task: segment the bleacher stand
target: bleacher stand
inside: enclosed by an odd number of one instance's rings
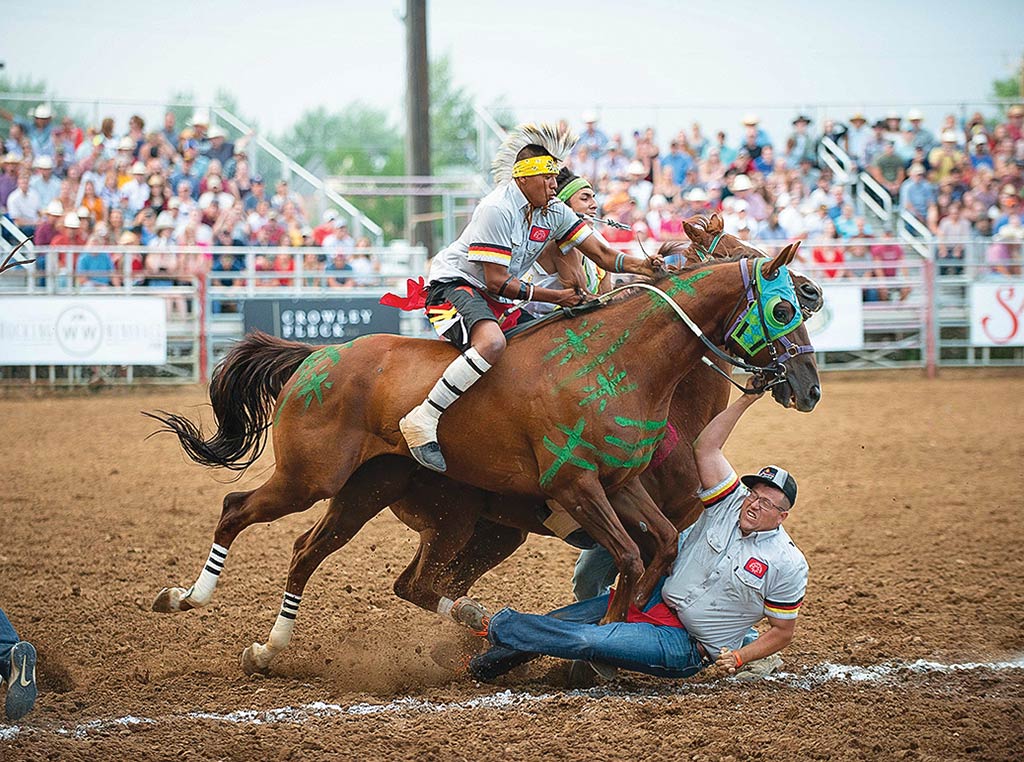
[[[1024,106],[1014,105],[1000,121],[974,114],[966,123],[949,114],[934,131],[919,111],[871,116],[858,112],[817,125],[805,114],[794,114],[790,135],[777,143],[753,113],[707,140],[700,124],[680,128],[663,143],[651,128],[636,128],[627,143],[620,134],[605,134],[595,113],[582,114],[581,138],[568,164],[594,184],[601,214],[631,226],[632,231],[607,231],[609,241],[626,249],[635,248],[637,234],[654,242],[682,237],[681,219],[696,213],[723,212],[728,230],[770,249],[783,240],[808,239],[801,255],[809,261],[817,250],[831,261],[825,272],[845,272],[834,260],[848,256],[861,261],[899,243],[851,249],[851,243],[892,227],[894,221],[869,218],[828,168],[817,163],[819,143],[828,136],[880,183],[900,207],[908,209],[939,239],[938,256],[952,261],[979,252],[994,274],[1019,274],[1022,170],[1024,163]],[[238,261],[222,262],[215,252],[221,246],[323,247],[323,254],[304,255],[303,268],[310,282],[338,286],[362,283],[359,276],[379,266],[361,256],[344,220],[334,209],[311,221],[302,198],[281,178],[270,193],[262,176],[250,172],[245,136],[234,142],[200,110],[181,129],[170,111],[155,129],[135,114],[119,131],[112,117],[85,127],[39,103],[24,117],[0,109],[0,117],[9,123],[0,173],[0,208],[24,233],[37,235],[36,244],[117,246],[126,232],[152,251],[141,256],[137,266],[148,282],[159,283],[176,246],[196,246],[208,249],[199,268],[236,270]],[[287,272],[290,256],[274,255],[257,261],[264,272]],[[94,275],[83,275],[92,289],[115,283]],[[959,272],[958,262],[944,262],[940,275]],[[985,239],[988,244],[964,247],[969,238]],[[103,260],[87,260],[91,273]],[[72,214],[81,222],[78,227],[68,224]],[[259,283],[272,284],[279,280],[268,276]]]

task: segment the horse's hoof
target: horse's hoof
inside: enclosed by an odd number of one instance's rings
[[[256,649],[259,645],[255,644],[244,649],[240,658],[240,662],[243,672],[248,675],[258,674],[265,675],[269,674],[269,664],[261,666],[258,662],[256,654]]]
[[[174,613],[182,610],[182,595],[183,590],[180,588],[164,588],[160,592],[152,604],[152,610],[161,613]]]

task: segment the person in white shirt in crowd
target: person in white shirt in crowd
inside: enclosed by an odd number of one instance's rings
[[[804,215],[800,209],[800,197],[794,193],[783,193],[777,198],[776,203],[779,214],[779,223],[786,232],[788,239],[800,238],[806,234],[806,228],[804,224]]]
[[[826,222],[832,222],[828,212],[828,206],[824,202],[814,207],[811,212],[804,217],[803,224],[807,239],[814,240],[821,237],[825,229]]]
[[[815,188],[809,192],[807,203],[808,210],[814,209],[823,204],[828,207],[833,206],[832,189],[832,178],[831,173],[824,172],[818,177]]]
[[[352,253],[355,247],[355,241],[349,231],[347,220],[342,217],[335,218],[335,227],[334,232],[325,237],[323,243],[323,247],[329,251],[347,254]]]
[[[215,198],[222,210],[230,209],[235,199],[234,196],[223,189],[223,183],[220,177],[216,175],[211,175],[207,181],[207,191],[201,194],[197,204],[202,211],[208,209]]]
[[[628,168],[630,185],[627,191],[629,195],[636,203],[636,205],[640,212],[646,213],[653,190],[653,184],[645,178],[647,172],[642,162],[634,160],[630,163]]]
[[[868,165],[866,150],[868,142],[872,139],[872,130],[867,125],[867,120],[863,113],[858,111],[850,117],[850,126],[847,130],[845,137],[846,143],[846,153],[856,161],[859,169],[865,169]]]
[[[290,188],[287,179],[282,178],[276,185],[276,192],[271,198],[271,205],[274,210],[278,211],[282,210],[286,202],[290,201],[294,203],[304,221],[306,218],[304,206],[301,196]]]
[[[18,173],[17,186],[10,194],[7,201],[7,216],[27,235],[31,235],[40,221],[42,211],[44,207],[37,192],[30,185],[30,175],[28,170],[23,169]]]
[[[135,161],[131,168],[132,179],[122,185],[120,189],[121,205],[129,219],[133,219],[146,204],[150,197],[150,187],[148,183],[147,172],[143,162]]]
[[[745,174],[738,174],[734,178],[729,188],[737,199],[745,202],[746,210],[750,217],[758,222],[767,218],[770,208],[767,202],[755,189],[750,177]]]
[[[51,201],[59,197],[61,182],[53,173],[54,163],[53,158],[48,155],[41,155],[34,158],[32,165],[36,172],[31,179],[30,185],[39,197],[41,206],[45,207]]]

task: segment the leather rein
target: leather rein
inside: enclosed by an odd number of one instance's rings
[[[760,366],[724,351],[709,339],[700,328],[676,302],[658,287],[643,283],[633,283],[619,287],[598,297],[598,301],[607,303],[613,295],[634,288],[645,289],[657,295],[671,307],[685,324],[705,346],[706,350],[700,360],[721,375],[731,384],[745,394],[759,394],[787,380],[786,362],[802,354],[815,352],[811,345],[796,345],[788,339],[788,333],[776,340],[783,344],[783,353],[779,353],[769,335],[755,278],[750,277],[748,258],[742,258],[739,263],[745,291],[730,315],[730,319],[734,318],[725,334],[727,338],[743,315],[756,308],[772,361],[767,366]],[[756,376],[754,388],[747,388],[737,383],[708,356],[708,352],[731,365]],[[717,236],[706,253],[698,249],[699,254],[710,255],[722,236]],[[726,338],[724,345],[728,346],[730,339]],[[793,308],[801,309],[799,303]],[[746,310],[739,312],[745,306]]]

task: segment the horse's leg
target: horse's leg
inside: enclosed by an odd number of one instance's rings
[[[205,606],[210,602],[232,542],[246,528],[254,523],[271,522],[285,515],[306,510],[318,499],[301,480],[289,479],[278,470],[266,483],[253,491],[229,493],[224,499],[222,513],[216,529],[210,553],[196,582],[188,589],[177,587],[165,588],[159,593],[152,606],[153,611],[164,613],[184,611]]]
[[[404,458],[379,458],[369,462],[357,471],[332,499],[327,510],[317,523],[298,538],[295,543],[281,609],[265,644],[255,643],[243,650],[241,658],[242,669],[248,674],[267,671],[271,662],[290,642],[303,591],[309,579],[325,558],[348,543],[365,524],[390,503],[401,498],[408,488],[408,477],[417,466]]]
[[[635,596],[637,583],[644,569],[639,547],[627,533],[615,512],[601,484],[593,474],[587,473],[574,482],[552,490],[551,496],[570,512],[593,539],[606,548],[612,556],[619,572],[619,586],[603,622],[624,621],[629,604]]]
[[[449,562],[438,577],[437,586],[448,597],[454,599],[466,595],[478,579],[510,556],[524,543],[528,536],[528,531],[502,525],[482,517],[477,520],[473,534],[462,550]]]
[[[434,612],[474,629],[478,628],[473,621],[460,613],[463,607],[454,605],[459,602],[446,596],[439,589],[437,578],[457,554],[464,549],[472,535],[474,524],[456,519],[448,522],[441,522],[436,526],[427,527],[420,531],[420,544],[416,554],[408,566],[394,582],[394,591],[398,596],[426,610]]]
[[[643,536],[649,537],[653,546],[651,558],[637,584],[636,592],[631,602],[641,609],[646,604],[654,588],[662,576],[667,573],[676,557],[678,545],[678,530],[663,514],[643,486],[639,478],[635,478],[628,482],[609,498],[618,516],[625,524],[637,527]]]
[[[391,508],[401,520],[420,534],[420,543],[414,558],[394,583],[395,594],[426,610],[439,613],[475,630],[480,630],[479,618],[485,614],[481,606],[464,595],[451,599],[437,580],[459,552],[463,550],[473,534],[477,518],[485,506],[485,494],[478,489],[454,482],[426,471],[419,471],[414,478],[410,497],[393,504]]]

